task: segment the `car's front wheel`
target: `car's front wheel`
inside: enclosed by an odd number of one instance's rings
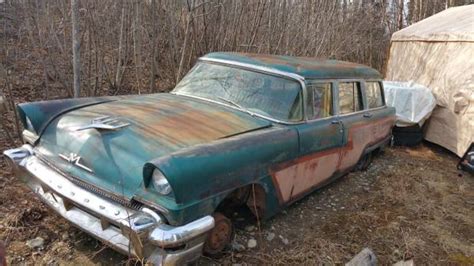
[[[231,220],[221,213],[217,212],[213,215],[215,221],[215,225],[213,229],[209,233],[208,237],[204,245],[204,254],[214,256],[221,253],[231,241],[234,233],[233,226]]]

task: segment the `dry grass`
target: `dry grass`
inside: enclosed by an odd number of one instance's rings
[[[198,264],[220,263],[224,264],[239,263],[291,265],[298,264],[343,264],[365,247],[370,247],[376,254],[378,261],[384,265],[407,259],[414,259],[416,264],[447,264],[474,265],[474,179],[470,176],[460,176],[455,168],[457,161],[455,157],[430,146],[415,149],[395,148],[376,158],[367,172],[352,173],[330,186],[312,194],[263,224],[260,232],[248,232],[242,228],[237,228],[237,241],[244,245],[251,236],[258,240],[258,248],[239,252],[229,252],[219,259],[202,258]],[[0,239],[5,240],[8,250],[8,260],[12,265],[23,262],[45,264],[56,262],[63,264],[134,264],[138,263],[110,250],[50,212],[31,195],[19,182],[5,174],[5,168],[2,168],[4,178],[0,179]],[[26,245],[26,240],[42,236],[46,240],[44,250],[31,250]],[[264,236],[270,232],[276,233],[276,238],[270,242]],[[280,236],[289,239],[289,245],[282,243]]]
[[[376,254],[379,261],[383,264],[395,263],[400,260],[414,259],[416,264],[453,264],[470,265],[474,264],[474,193],[471,189],[474,181],[470,176],[459,176],[455,167],[457,158],[435,148],[423,146],[415,149],[396,148],[389,150],[375,161],[371,168],[366,173],[352,173],[328,188],[329,192],[317,192],[305,200],[287,215],[277,217],[269,222],[273,226],[296,232],[296,240],[289,246],[262,245],[257,258],[252,261],[270,264],[342,264],[365,247],[370,247]],[[339,198],[340,205],[347,206],[341,211],[322,210],[312,218],[295,221],[295,213],[308,210],[310,214],[315,212],[314,207],[332,196]],[[372,188],[368,192],[356,188],[359,182],[370,183]],[[220,262],[241,262],[247,259],[237,259],[228,257]],[[305,228],[304,232],[299,231],[301,227]]]

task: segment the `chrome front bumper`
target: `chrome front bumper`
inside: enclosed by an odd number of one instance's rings
[[[99,196],[76,185],[63,175],[53,169],[35,155],[33,148],[29,145],[25,145],[19,148],[4,151],[4,155],[8,158],[15,175],[29,186],[46,204],[71,223],[105,243],[116,250],[127,255],[143,259],[158,265],[171,265],[182,264],[196,260],[201,254],[208,231],[214,227],[214,220],[212,216],[206,216],[183,226],[175,227],[165,224],[160,215],[147,207],[135,210]]]

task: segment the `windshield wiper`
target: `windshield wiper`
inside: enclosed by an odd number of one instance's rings
[[[243,107],[237,103],[229,99],[224,98],[220,96],[217,97],[217,98],[230,104],[242,111],[243,111],[252,116],[255,116],[255,114],[248,110]]]

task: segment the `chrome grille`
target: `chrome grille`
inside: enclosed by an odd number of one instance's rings
[[[129,208],[136,210],[140,210],[143,206],[143,204],[135,200],[131,200],[125,199],[121,197],[110,193],[98,188],[79,179],[66,173],[60,169],[55,166],[42,156],[38,154],[35,155],[50,167],[62,175],[75,184],[99,196],[109,199],[122,205]]]

